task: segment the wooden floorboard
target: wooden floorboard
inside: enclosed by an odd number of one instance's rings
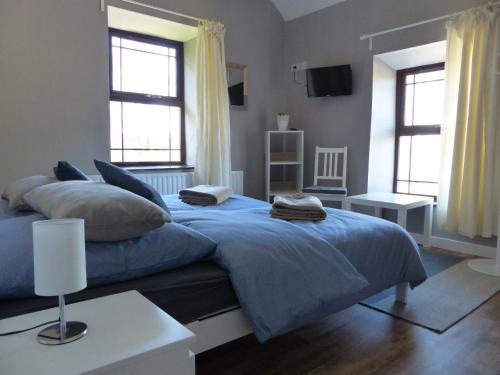
[[[252,334],[197,356],[196,360],[197,374],[201,375],[276,374],[298,375],[341,374],[378,374],[382,375],[395,374],[451,374],[455,375],[468,374],[485,374],[500,375],[500,292],[474,312],[441,335],[359,305],[355,305],[324,320],[260,345]]]

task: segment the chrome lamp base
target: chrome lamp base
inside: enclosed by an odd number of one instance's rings
[[[86,323],[74,321],[66,322],[65,317],[65,299],[62,295],[58,297],[59,301],[59,323],[50,326],[42,330],[37,336],[37,340],[40,344],[49,345],[59,345],[72,342],[84,336],[87,332],[87,327]]]
[[[84,322],[70,321],[71,322],[66,322],[65,335],[61,336],[60,324],[55,324],[46,328],[39,332],[37,339],[38,342],[45,345],[59,345],[69,343],[79,339],[84,336],[87,332],[87,326]]]

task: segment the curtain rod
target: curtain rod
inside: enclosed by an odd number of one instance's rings
[[[185,18],[193,20],[198,21],[198,22],[205,21],[205,19],[197,17],[167,9],[140,2],[133,0],[120,0],[120,1],[147,8],[161,12],[171,14]],[[101,11],[105,12],[106,0],[102,0],[100,1],[101,7]]]
[[[442,16],[429,19],[423,21],[417,22],[402,26],[370,34],[364,34],[360,36],[360,40],[364,40],[369,39],[369,48],[370,52],[373,48],[372,47],[373,38],[382,35],[394,32],[411,28],[422,25],[439,21],[447,19],[464,13],[466,10],[460,11]],[[496,6],[500,5],[500,0],[489,4],[491,6]]]

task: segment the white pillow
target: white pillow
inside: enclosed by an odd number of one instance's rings
[[[66,181],[38,187],[25,195],[26,202],[37,211],[51,219],[78,218],[85,219],[85,238],[89,241],[115,241],[131,239],[142,235],[161,226],[170,221],[170,217],[164,210],[154,203],[126,190],[104,183],[89,181]]]
[[[24,195],[32,190],[37,187],[53,183],[58,182],[58,180],[54,178],[44,176],[40,176],[36,175],[17,180],[12,183],[6,188],[1,197],[9,202],[9,208],[14,209],[21,211],[31,211],[32,209],[24,200]]]

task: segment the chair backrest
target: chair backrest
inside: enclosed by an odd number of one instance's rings
[[[333,180],[341,181],[342,187],[346,188],[347,162],[347,146],[340,148],[323,148],[316,146],[315,153],[314,185],[318,185],[318,179]],[[339,155],[342,155],[342,168],[339,167],[340,159]],[[323,156],[323,164],[321,169],[320,167],[320,157]],[[342,170],[342,174],[338,173]]]

